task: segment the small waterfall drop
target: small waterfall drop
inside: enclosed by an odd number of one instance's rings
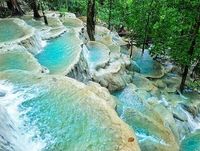
[[[36,140],[33,140],[34,133],[36,133],[37,129],[32,128],[28,130],[24,131],[23,128],[24,124],[22,119],[20,117],[21,113],[18,108],[19,105],[24,101],[26,97],[30,98],[34,96],[25,94],[24,92],[16,91],[12,85],[7,82],[3,81],[0,81],[0,92],[6,93],[5,94],[5,95],[0,96],[0,122],[1,120],[0,127],[0,150],[7,151],[14,151],[12,150],[19,151],[38,151],[43,150],[41,149],[45,147],[45,144],[40,138]]]
[[[200,129],[200,117],[198,116],[199,117],[194,117],[187,111],[183,109],[182,110],[185,114],[187,116],[187,120],[189,125],[190,130],[193,132],[194,132],[199,129]]]

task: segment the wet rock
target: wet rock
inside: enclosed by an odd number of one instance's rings
[[[163,89],[167,87],[167,85],[161,80],[157,80],[155,84],[157,87]]]
[[[79,28],[83,27],[83,23],[80,19],[76,18],[65,17],[61,18],[62,23],[67,27],[78,28]]]
[[[174,114],[175,118],[183,122],[186,121],[187,121],[187,117],[185,113],[184,113],[182,108],[181,105],[182,104],[178,105],[172,108],[173,116]]]
[[[193,105],[191,105],[181,104],[183,108],[184,109],[193,115],[194,117],[198,115],[198,111],[199,112],[197,107]]]
[[[128,57],[124,55],[119,58],[114,55],[109,55],[111,51],[115,51],[112,49],[110,50],[109,48],[102,44],[97,42],[89,42],[87,45],[88,50],[85,55],[86,57],[87,62],[89,66],[89,72],[91,76],[92,80],[100,84],[100,85],[109,89],[109,91],[113,91],[123,89],[126,85],[126,84],[131,82],[132,78],[132,77],[127,71],[126,67],[130,65],[130,61]],[[117,49],[117,53],[119,53],[118,51]]]
[[[146,78],[142,75],[137,73],[135,73],[132,80],[133,84],[134,84],[140,89],[147,90],[145,91],[150,91],[154,89],[155,87],[151,81]]]
[[[120,46],[117,45],[119,44],[112,44],[107,47],[110,49],[110,60],[111,62],[120,58],[121,56],[120,50]]]
[[[171,130],[174,135],[176,139],[176,142],[179,142],[179,140],[181,137],[179,136],[178,129],[177,129],[173,114],[172,115],[171,111],[162,105],[160,104],[155,104],[151,106],[154,110],[156,112],[161,116],[164,123],[165,127],[167,127]]]
[[[108,89],[105,88],[100,85],[100,84],[90,81],[87,85],[88,86],[87,88],[98,96],[102,98],[114,109],[115,109],[116,105],[116,101],[112,95],[110,95],[110,91],[109,93]]]
[[[125,72],[125,68],[123,66],[122,69],[120,64],[119,63],[116,67],[114,63],[113,63],[105,69],[102,69],[95,73],[93,78],[95,79],[93,80],[99,83],[103,86],[108,88],[110,91],[114,91],[123,89],[126,85],[126,84],[131,82],[132,77]]]
[[[86,60],[84,56],[83,51],[82,51],[80,55],[80,57],[78,63],[76,63],[69,73],[68,72],[67,76],[73,78],[77,80],[85,83],[91,79],[89,71],[89,68]]]

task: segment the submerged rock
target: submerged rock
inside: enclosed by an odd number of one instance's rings
[[[25,70],[35,72],[41,72],[43,70],[41,66],[33,56],[28,52],[22,48],[18,47],[20,48],[14,48],[14,50],[5,51],[7,50],[4,49],[4,53],[0,48],[0,71],[15,69]],[[20,50],[21,49],[23,50]]]
[[[127,151],[138,151],[140,150],[135,136],[132,131],[117,115],[113,109],[104,98],[107,98],[108,94],[107,91],[105,97],[101,98],[101,94],[97,94],[90,91],[90,87],[87,86],[70,78],[58,76],[38,75],[20,71],[9,71],[7,72],[0,73],[0,80],[6,80],[15,87],[15,92],[22,94],[25,92],[22,103],[19,106],[21,114],[21,120],[25,120],[24,128],[30,131],[31,127],[35,127],[39,132],[37,136],[43,139],[46,144],[45,148],[42,150],[80,150],[84,150]],[[30,95],[32,97],[26,97]]]

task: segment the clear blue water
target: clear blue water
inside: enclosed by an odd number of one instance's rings
[[[20,38],[24,36],[25,34],[19,26],[11,20],[7,20],[1,21],[0,19],[0,42],[4,42]]]
[[[142,57],[140,52],[139,54],[139,52],[133,55],[133,60],[136,61],[137,64],[140,68],[140,73],[145,75],[148,76],[156,76],[161,74],[161,70],[162,70],[160,63],[156,62],[158,61],[153,60],[148,51],[149,50],[146,50],[143,55]]]
[[[26,70],[31,71],[35,70],[40,67],[39,66],[36,62],[34,58],[33,60],[33,57],[25,52],[21,51],[17,51],[13,52],[9,52],[1,53],[0,56],[0,71],[14,69]]]
[[[200,130],[196,132],[192,134],[191,134],[184,139],[181,144],[181,148],[180,151],[200,151]]]
[[[50,70],[50,73],[58,73],[63,72],[70,66],[74,59],[78,54],[77,54],[79,47],[77,43],[76,44],[77,40],[75,37],[74,33],[64,33],[63,35],[59,37],[49,41],[47,45],[42,52],[37,55],[36,56],[40,64],[46,67]]]
[[[95,63],[100,62],[103,58],[104,54],[102,50],[100,48],[96,48],[94,47],[90,49],[89,50],[89,60],[91,63]]]
[[[105,62],[108,58],[109,57],[108,54],[109,54],[108,50],[104,50],[106,49],[104,45],[101,47],[102,46],[98,43],[90,43],[88,47],[89,52],[88,57],[88,61],[90,66],[94,66],[94,67],[103,64],[101,63],[105,63]]]

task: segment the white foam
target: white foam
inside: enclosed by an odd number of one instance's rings
[[[26,88],[22,90],[18,91],[14,87],[13,85],[5,81],[0,81],[0,89],[7,94],[3,97],[0,97],[0,107],[2,107],[7,111],[6,116],[8,113],[8,119],[5,120],[10,121],[11,121],[12,125],[10,126],[14,127],[13,131],[11,133],[10,131],[2,134],[0,135],[5,135],[7,136],[3,138],[9,139],[5,141],[8,141],[15,145],[13,146],[18,146],[18,150],[27,151],[40,151],[45,147],[45,143],[41,138],[37,137],[38,138],[33,140],[33,136],[38,136],[39,132],[37,128],[38,127],[31,127],[29,130],[25,129],[24,125],[24,121],[26,117],[20,118],[20,115],[24,114],[19,110],[19,105],[23,102],[34,97],[33,92],[32,94],[28,93],[27,93],[30,89],[31,88]],[[4,127],[6,126],[1,126]],[[15,137],[12,136],[14,135]]]
[[[187,121],[192,132],[196,132],[195,131],[200,129],[200,118],[199,117],[195,117],[195,118],[188,112],[185,110],[181,108],[181,110],[185,113],[187,117]]]
[[[153,142],[161,144],[166,146],[168,145],[170,144],[168,144],[162,139],[160,139],[154,136],[147,136],[146,134],[142,133],[140,133],[136,132],[136,136],[139,138],[139,142],[141,142],[147,140],[151,140]]]

